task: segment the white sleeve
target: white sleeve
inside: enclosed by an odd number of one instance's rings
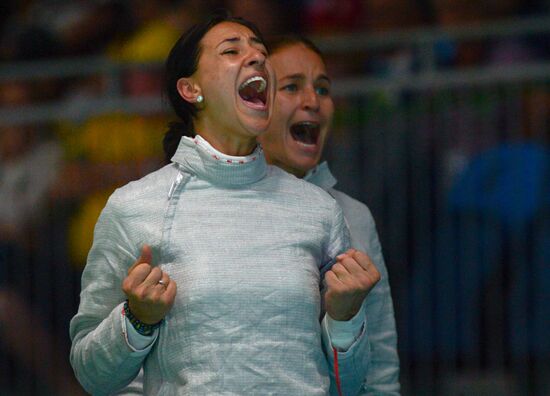
[[[360,335],[362,330],[365,325],[365,313],[364,304],[362,304],[360,309],[354,317],[347,321],[341,321],[335,320],[327,313],[323,320],[330,338],[332,346],[340,352],[344,352],[347,351]]]
[[[159,330],[157,329],[154,330],[153,334],[148,336],[140,334],[133,326],[126,316],[121,313],[124,317],[124,320],[127,331],[128,342],[129,346],[137,352],[142,353],[145,355],[148,353],[154,344],[158,337]]]

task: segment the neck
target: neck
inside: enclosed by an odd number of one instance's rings
[[[202,136],[213,147],[217,150],[225,154],[232,156],[245,156],[251,154],[257,146],[256,138],[253,136],[240,135],[237,133],[224,131],[224,128],[213,128],[204,123],[198,122],[196,124],[196,133]]]
[[[279,161],[274,158],[271,157],[264,147],[264,152],[266,159],[266,161],[270,164],[278,167],[291,174],[292,174],[298,178],[303,178],[307,173],[307,171],[306,171],[286,165],[284,162]]]

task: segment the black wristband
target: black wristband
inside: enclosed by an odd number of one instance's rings
[[[133,315],[129,308],[128,300],[126,300],[124,304],[124,312],[126,317],[130,322],[136,331],[140,334],[146,336],[151,336],[155,329],[159,328],[163,321],[162,320],[154,324],[147,324],[142,322]]]

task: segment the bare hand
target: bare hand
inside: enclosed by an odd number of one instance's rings
[[[148,324],[154,324],[162,320],[171,308],[174,302],[177,290],[176,283],[165,273],[160,268],[152,266],[152,252],[150,246],[144,245],[142,248],[141,255],[135,263],[128,269],[128,276],[123,280],[122,288],[128,299],[129,309],[136,318],[142,322]]]
[[[325,295],[325,305],[327,313],[334,319],[340,321],[347,321],[357,314],[363,301],[370,291],[381,278],[380,273],[370,259],[365,253],[354,249],[350,249],[337,257],[337,261],[326,274],[325,277],[327,288]]]

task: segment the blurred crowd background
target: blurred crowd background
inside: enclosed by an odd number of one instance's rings
[[[112,190],[163,165],[161,141],[170,115],[161,94],[163,60],[183,30],[219,7],[257,23],[265,36],[294,33],[310,37],[325,51],[337,107],[335,124],[326,154],[342,190],[369,205],[376,220],[390,275],[398,329],[403,395],[550,395],[550,101],[550,0],[105,0],[3,0],[0,6],[0,395],[83,395],[68,364],[68,322],[78,307],[79,281],[99,213]]]

